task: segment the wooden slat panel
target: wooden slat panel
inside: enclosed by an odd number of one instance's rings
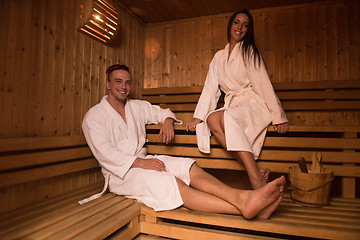
[[[283,101],[282,106],[285,111],[299,111],[304,110],[309,111],[322,110],[320,111],[329,110],[329,111],[336,110],[358,110],[360,105],[360,101],[336,101],[332,102],[322,101],[311,101],[305,100],[307,101]],[[170,108],[174,112],[194,112],[196,107],[196,103],[192,104],[190,103],[176,104],[160,104],[161,107],[166,108]],[[219,107],[223,106],[220,103]]]
[[[290,125],[289,127],[289,131],[292,132],[314,132],[312,133],[319,132],[327,132],[331,133],[332,132],[336,133],[340,132],[343,133],[347,132],[356,133],[360,132],[360,126],[320,126],[322,125],[316,126],[296,126]],[[146,129],[160,129],[161,125],[148,125],[147,124]],[[185,127],[182,125],[175,125],[174,128],[176,130],[185,130]],[[274,126],[269,126],[267,131],[274,132],[276,130],[272,127]]]
[[[360,139],[354,139],[332,138],[327,138],[305,137],[266,137],[264,144],[264,147],[275,147],[290,148],[292,147],[300,149],[308,148],[317,149],[317,148],[322,149],[360,149]],[[192,135],[176,135],[173,141],[177,144],[197,144],[196,136]],[[147,134],[147,137],[150,142],[157,143],[161,143],[163,138],[159,138],[157,134]],[[219,144],[213,136],[211,139],[211,144]]]

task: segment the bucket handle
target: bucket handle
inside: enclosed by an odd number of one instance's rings
[[[300,191],[307,192],[311,192],[318,189],[323,187],[333,181],[334,177],[332,177],[332,178],[323,184],[317,187],[313,188],[312,188],[308,190],[301,189],[294,186],[293,187],[293,183],[289,188],[292,188]]]

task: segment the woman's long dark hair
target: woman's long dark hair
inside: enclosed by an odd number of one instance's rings
[[[228,23],[227,34],[228,42],[230,42],[231,34],[231,28],[235,18],[238,14],[242,13],[247,15],[249,19],[248,28],[247,34],[245,36],[242,40],[242,50],[244,62],[246,62],[245,59],[247,59],[250,63],[250,59],[253,57],[254,62],[254,66],[258,65],[256,64],[257,62],[260,67],[261,61],[261,59],[260,54],[255,44],[254,35],[254,24],[252,16],[250,12],[246,9],[242,9],[234,13],[230,18]]]

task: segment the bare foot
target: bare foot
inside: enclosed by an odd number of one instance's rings
[[[256,217],[256,218],[261,219],[269,219],[274,211],[275,211],[280,204],[283,198],[283,194],[282,192],[276,201],[275,201],[260,212]]]
[[[267,182],[269,178],[269,176],[271,172],[269,168],[261,168],[259,169],[261,176],[262,174],[262,176],[266,181]]]
[[[251,219],[255,217],[268,206],[272,206],[266,212],[260,216],[265,217],[273,212],[277,207],[281,201],[279,198],[281,194],[280,189],[285,185],[286,181],[284,176],[281,176],[273,181],[258,189],[251,191],[247,191],[246,201],[240,209],[244,217],[248,219]],[[272,205],[275,201],[279,201],[278,203],[273,206]]]
[[[280,195],[278,199],[271,204],[265,208],[258,214],[256,218],[263,219],[269,219],[272,214],[277,208],[281,202],[283,198],[283,193],[284,187],[286,183],[285,177],[284,179],[283,177],[283,182],[280,183],[279,187]]]

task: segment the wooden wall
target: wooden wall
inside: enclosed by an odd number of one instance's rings
[[[0,137],[53,136],[82,135],[81,124],[83,116],[89,108],[97,103],[105,93],[105,71],[107,66],[116,63],[127,64],[130,68],[134,80],[133,95],[137,97],[140,88],[143,84],[144,24],[131,15],[119,6],[120,32],[117,39],[110,46],[106,46],[76,31],[76,8],[80,6],[73,0],[0,0],[0,14],[2,18],[0,29],[0,127]],[[74,174],[22,184],[12,186],[0,189],[0,212],[18,207],[35,200],[52,196],[73,190],[91,183],[104,181],[99,169],[95,169]]]
[[[266,63],[270,79],[274,82],[289,82],[327,80],[360,80],[360,49],[359,45],[360,33],[360,5],[358,1],[345,1],[324,1],[316,3],[253,10],[256,43]],[[203,85],[211,59],[218,50],[223,49],[227,42],[226,33],[227,23],[231,13],[211,16],[166,22],[145,25],[145,65],[144,88],[180,86],[190,86]],[[360,125],[360,116],[358,112],[349,111],[344,113],[327,113],[315,112],[305,113],[289,112],[288,117],[292,125]],[[189,116],[179,116],[187,120]]]
[[[130,68],[135,80],[134,95],[139,94],[137,85],[142,86],[144,45],[143,41],[144,25],[122,8],[119,8],[120,30],[118,37],[112,45],[106,46],[76,31],[76,11],[79,6],[75,0],[0,0],[0,13],[2,17],[0,32],[0,71],[1,75],[0,88],[0,106],[2,114],[0,122],[0,137],[36,136],[77,135],[81,134],[81,122],[85,112],[99,101],[105,92],[105,71],[107,66],[116,63],[126,63]]]

